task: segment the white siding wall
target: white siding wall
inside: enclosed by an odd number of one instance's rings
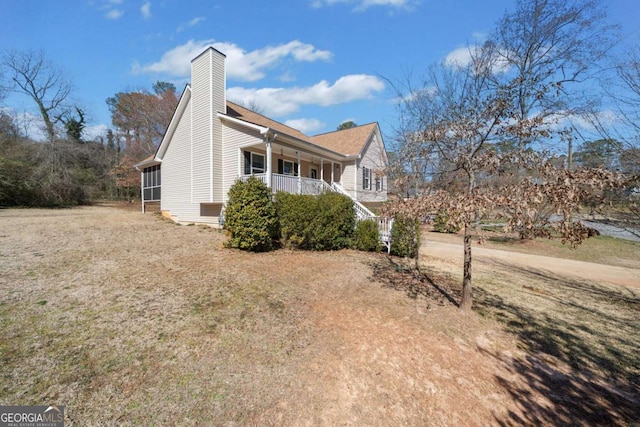
[[[192,201],[191,192],[191,173],[192,169],[191,160],[191,106],[189,102],[180,119],[175,132],[168,146],[161,165],[162,175],[162,191],[161,210],[169,213],[173,219],[182,222],[193,222],[217,225],[220,207],[215,205],[206,205]]]
[[[357,199],[359,195],[359,190],[357,186],[356,176],[356,164],[355,160],[343,163],[342,174],[340,182],[344,190],[346,190],[352,197]]]
[[[222,126],[216,115],[217,112],[226,112],[225,83],[225,56],[213,49],[209,49],[192,61],[192,105],[192,163],[193,167],[192,174],[193,185],[192,190],[192,202],[210,202],[222,200],[221,184],[222,176]]]
[[[221,188],[222,178],[222,126],[216,115],[218,111],[226,113],[224,55],[210,48],[192,61],[192,71],[191,98],[178,122],[177,127],[164,155],[162,165],[163,180],[161,209],[168,212],[173,218],[181,222],[196,222],[217,224],[221,203],[222,189],[214,190],[216,186]]]
[[[192,160],[192,175],[191,202],[212,202],[212,127],[213,123],[212,102],[212,57],[213,51],[209,49],[192,61],[192,95],[191,102],[192,126],[191,152]]]
[[[263,142],[263,138],[258,131],[245,128],[233,123],[224,122],[222,126],[222,137],[224,141],[222,153],[222,196],[225,202],[226,202],[229,189],[235,182],[239,176],[239,172],[243,167],[243,158],[241,154],[241,148],[259,144],[259,150],[261,151],[265,149]],[[254,147],[253,151],[257,151]]]
[[[385,167],[381,141],[379,141],[376,134],[374,133],[359,162],[356,176],[358,201],[373,202],[387,201],[387,176],[380,177],[383,181],[382,186],[383,191],[376,191],[376,176],[382,175]],[[372,169],[371,178],[371,190],[363,190],[363,166]]]
[[[226,197],[226,192],[223,188],[223,172],[222,168],[223,160],[223,142],[222,131],[223,125],[217,115],[218,112],[226,114],[226,85],[225,56],[216,51],[213,51],[213,61],[212,65],[213,79],[212,85],[213,121],[213,200],[220,203],[224,201]]]
[[[179,122],[165,154],[161,165],[162,177],[162,191],[161,210],[169,212],[177,221],[194,221],[199,214],[199,204],[191,201],[191,127],[191,111],[190,104],[188,104]]]

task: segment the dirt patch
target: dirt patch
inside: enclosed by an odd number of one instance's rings
[[[622,424],[636,420],[628,409],[637,396],[630,387],[638,371],[638,295],[631,289],[594,288],[591,283],[568,281],[562,276],[536,276],[508,265],[490,267],[496,278],[479,272],[478,314],[462,315],[453,303],[457,298],[458,269],[444,258],[427,256],[428,276],[417,277],[386,256],[346,251],[319,253],[280,251],[258,255],[223,249],[224,234],[205,227],[177,225],[154,216],[104,206],[63,210],[0,210],[0,404],[66,404],[69,425],[536,425],[568,420],[575,425]],[[594,312],[587,325],[565,317],[560,323],[563,329],[550,330],[553,321],[538,314],[572,292],[571,304]],[[511,303],[510,291],[498,292],[497,287],[511,281],[518,292],[528,292],[542,297],[529,310]],[[573,327],[594,330],[566,338],[572,346],[542,347]],[[613,323],[608,338],[590,323]],[[582,352],[582,356],[572,361],[564,348]],[[600,295],[601,306],[584,295]],[[546,282],[561,283],[562,294]],[[625,324],[625,338],[614,330]],[[549,393],[557,384],[565,393]],[[617,374],[616,383],[605,375]],[[584,315],[576,307],[572,316]]]

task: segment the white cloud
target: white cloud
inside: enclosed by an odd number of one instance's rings
[[[141,8],[140,11],[144,19],[147,20],[151,18],[151,3],[152,2],[148,1],[144,3]]]
[[[106,137],[107,131],[110,128],[104,124],[97,124],[99,125],[87,126],[83,129],[82,136],[84,140],[89,141],[95,141],[99,137]],[[106,138],[104,142],[106,144]]]
[[[307,134],[311,134],[316,131],[325,127],[325,123],[317,119],[312,119],[303,118],[299,119],[288,120],[283,123],[289,126],[299,130],[303,133]]]
[[[105,17],[112,20],[116,20],[120,18],[124,13],[124,11],[119,9],[113,9],[106,12]]]
[[[98,10],[104,11],[106,19],[116,20],[120,18],[124,14],[124,10],[118,8],[118,6],[122,4],[124,0],[102,0],[97,6]]]
[[[454,66],[465,67],[471,63],[471,53],[473,49],[472,47],[459,47],[450,52],[445,58],[445,64],[450,66]]]
[[[17,112],[9,108],[0,108],[3,113],[12,117],[14,125],[17,126],[18,130],[26,137],[36,141],[47,141],[44,122],[41,116],[33,114],[29,112]]]
[[[481,46],[477,44],[473,44],[466,47],[460,47],[453,50],[446,56],[444,61],[445,65],[452,67],[459,67],[463,68],[469,66],[475,53],[480,53]],[[496,54],[492,66],[492,72],[497,74],[506,72],[509,70],[510,66],[504,59]]]
[[[225,42],[216,42],[212,39],[196,41],[191,40],[164,53],[158,62],[142,66],[135,62],[132,71],[137,74],[144,73],[164,73],[174,76],[185,77],[189,75],[191,60],[211,45],[226,55],[226,68],[228,78],[246,81],[255,81],[263,78],[265,70],[274,66],[285,58],[290,57],[299,62],[311,62],[320,60],[327,61],[331,59],[333,54],[329,51],[316,49],[313,45],[303,43],[297,40],[275,46],[270,46],[248,52],[233,43]]]
[[[250,89],[238,87],[232,87],[227,90],[227,95],[229,99],[238,101],[242,103],[254,102],[263,108],[266,116],[282,116],[299,111],[302,105],[314,105],[327,106],[345,103],[357,100],[372,98],[374,93],[384,90],[384,82],[375,76],[359,74],[360,75],[349,75],[339,78],[332,86],[324,80],[312,86],[307,87]]]
[[[551,129],[556,131],[569,128],[575,129],[581,133],[594,134],[598,131],[594,122],[595,119],[600,126],[611,129],[624,122],[622,118],[617,112],[609,109],[605,109],[592,114],[575,114],[562,110],[546,117],[544,121],[545,125]]]
[[[279,80],[284,83],[286,83],[291,82],[296,80],[296,77],[290,73],[289,72],[285,72],[285,73],[279,76],[278,79]]]
[[[176,30],[177,32],[181,32],[185,30],[187,28],[196,26],[199,23],[205,20],[205,17],[195,17],[188,22],[180,25]]]
[[[318,8],[325,6],[331,6],[337,4],[341,4],[354,5],[354,10],[362,11],[374,6],[387,6],[395,8],[408,8],[414,2],[411,0],[313,0],[311,3],[312,7]]]

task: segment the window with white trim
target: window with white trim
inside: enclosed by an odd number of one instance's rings
[[[248,151],[244,151],[244,174],[247,175],[260,174],[265,172],[265,156],[261,154],[255,153]]]
[[[383,189],[383,177],[381,176],[376,175],[375,182],[376,191],[382,191]]]
[[[278,159],[278,174],[293,176],[298,176],[298,163],[296,162],[286,160],[282,159]]]
[[[363,173],[363,177],[362,181],[363,185],[363,189],[367,190],[371,190],[371,178],[372,170],[366,167],[362,167]]]
[[[286,175],[294,175],[294,162],[283,160],[283,174]]]

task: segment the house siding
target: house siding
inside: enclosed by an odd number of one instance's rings
[[[258,131],[253,130],[249,130],[234,123],[225,123],[222,124],[222,137],[224,141],[222,153],[222,197],[225,203],[228,198],[228,191],[238,178],[240,174],[243,163],[241,152],[242,149],[253,146],[252,151],[260,152],[264,152],[264,146],[258,146],[263,143],[263,138]]]
[[[207,50],[192,62],[192,84],[191,115],[192,127],[191,138],[192,176],[191,201],[195,203],[212,201],[211,191],[212,187],[212,145],[212,71],[211,62],[212,50]]]
[[[223,187],[223,161],[224,157],[223,148],[223,138],[222,133],[223,125],[216,113],[221,113],[226,114],[226,87],[225,58],[222,54],[216,51],[212,51],[213,56],[212,67],[213,79],[212,83],[213,127],[213,138],[212,157],[213,172],[212,183],[213,187],[212,192],[212,197],[214,202],[222,203],[225,200],[227,191]]]
[[[163,176],[161,210],[167,212],[175,219],[179,221],[194,221],[199,212],[199,205],[191,202],[191,186],[190,182],[191,174],[191,107],[187,105],[165,154],[161,168]]]
[[[381,202],[387,200],[387,178],[384,174],[384,170],[386,166],[383,162],[384,156],[382,150],[382,143],[374,132],[366,147],[361,159],[359,160],[356,178],[357,197],[359,201],[366,202]],[[372,170],[371,177],[371,190],[363,189],[363,166]],[[376,188],[376,175],[382,179],[382,190],[377,192]]]
[[[345,191],[351,195],[352,197],[357,199],[358,193],[356,174],[357,169],[355,160],[343,163],[342,174],[339,181]]]
[[[219,221],[219,214],[222,204],[203,204],[192,200],[191,192],[192,186],[190,179],[192,175],[192,146],[191,142],[192,128],[191,114],[192,110],[190,100],[178,122],[175,132],[168,146],[161,165],[162,175],[162,189],[161,210],[169,215],[176,221],[184,223],[196,222],[217,226]]]
[[[222,181],[222,126],[215,112],[226,112],[224,56],[213,49],[209,49],[192,61],[192,98],[191,102],[192,116],[192,137],[191,141],[192,169],[192,183],[191,196],[193,202],[222,202],[222,194],[220,186],[215,183]]]

